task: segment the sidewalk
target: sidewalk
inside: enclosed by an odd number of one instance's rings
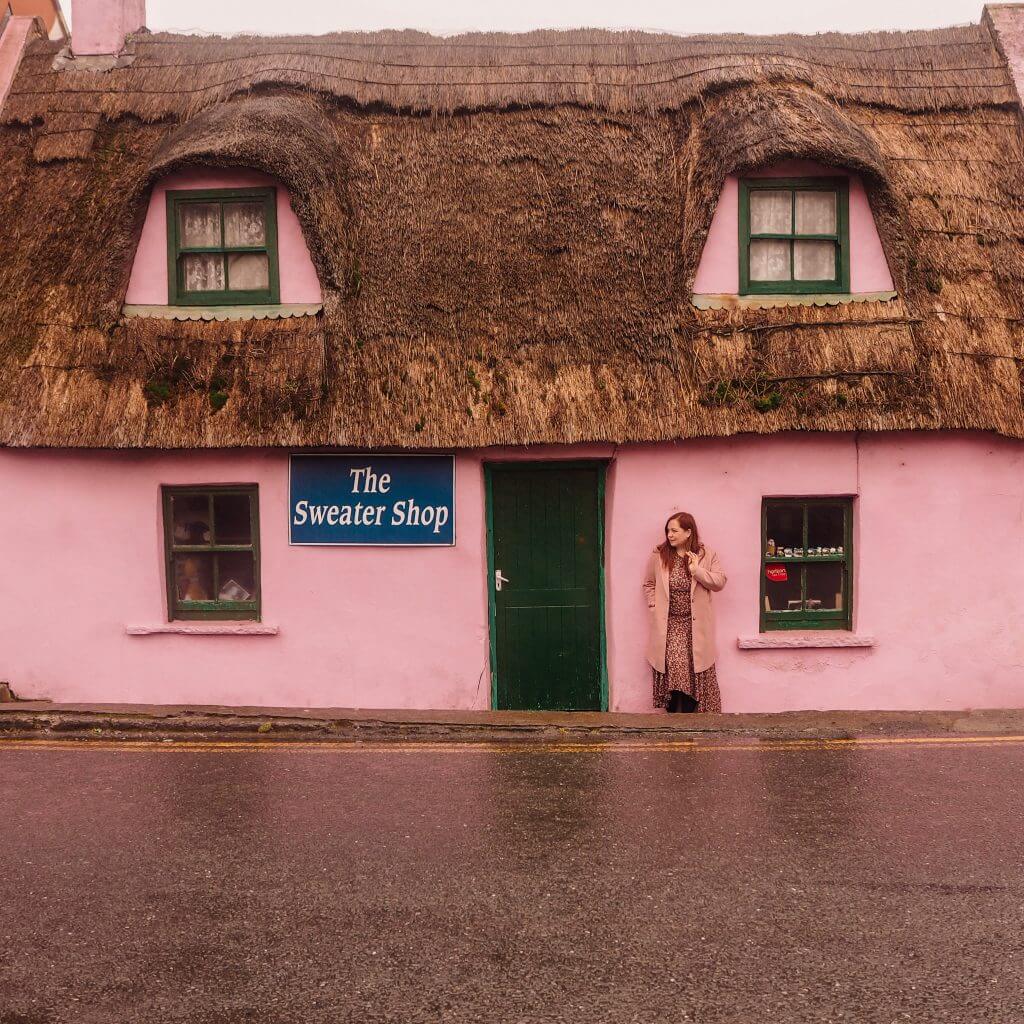
[[[988,709],[969,711],[806,711],[766,714],[676,715],[578,712],[440,711],[109,704],[58,704],[41,701],[0,702],[0,737],[67,739],[208,739],[216,737],[319,741],[577,741],[670,740],[742,736],[769,739],[840,739],[864,737],[976,736],[1024,736],[1024,709]]]

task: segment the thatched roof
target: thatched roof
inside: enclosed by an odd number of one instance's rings
[[[104,74],[54,68],[56,46],[39,40],[27,53],[0,122],[0,444],[76,446],[461,446],[594,440],[648,440],[796,429],[847,430],[978,428],[1024,438],[1024,151],[1016,93],[987,26],[900,34],[682,38],[632,33],[579,32],[438,39],[414,33],[287,38],[207,38],[138,34],[131,65]],[[239,322],[122,319],[121,308],[150,187],[164,172],[194,164],[249,167],[272,173],[288,186],[323,286],[324,310],[318,316]],[[695,309],[689,292],[725,175],[789,158],[806,158],[854,169],[863,176],[899,296],[891,302],[740,310]]]

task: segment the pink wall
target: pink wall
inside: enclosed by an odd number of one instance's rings
[[[24,696],[59,700],[309,706],[487,708],[489,699],[483,452],[459,453],[457,460],[457,547],[436,549],[288,547],[286,452],[103,453],[0,449],[0,536],[8,538],[0,594],[0,675]],[[648,615],[639,582],[666,515],[682,506],[696,515],[707,543],[718,550],[730,580],[716,597],[720,678],[725,710],[962,708],[1024,705],[1024,635],[1016,620],[1024,585],[1024,444],[980,434],[794,435],[637,446],[487,450],[486,458],[608,457],[606,577],[610,707],[622,711],[650,710],[650,679],[643,654]],[[126,628],[165,622],[159,485],[255,481],[260,489],[264,623],[280,629],[272,636],[127,635]],[[760,503],[763,495],[849,495],[857,495],[855,633],[877,638],[869,649],[739,650],[736,637],[758,633]]]
[[[769,169],[748,173],[746,177],[787,177],[840,176],[849,178],[850,283],[851,293],[866,293],[893,290],[893,283],[863,185],[859,176],[843,170],[807,161],[790,161]],[[694,294],[737,294],[739,289],[738,197],[738,177],[730,174],[726,180],[712,222],[694,283]]]
[[[146,18],[146,0],[73,0],[72,13],[73,17],[72,48],[75,55],[106,55],[119,53],[124,47],[125,37],[144,26]]]
[[[229,171],[195,168],[176,172],[161,180],[153,189],[125,300],[127,304],[166,305],[168,301],[168,273],[166,191],[177,189],[245,188],[273,185],[277,187],[277,220],[281,303],[314,304],[322,301],[320,284],[298,220],[291,207],[288,190],[280,183],[260,172],[242,169]]]
[[[2,110],[17,71],[28,39],[33,29],[34,19],[30,17],[12,17],[8,22],[0,38],[0,110]]]

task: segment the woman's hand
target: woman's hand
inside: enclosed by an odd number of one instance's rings
[[[691,550],[687,550],[685,554],[691,574],[698,563],[698,557],[697,553]]]

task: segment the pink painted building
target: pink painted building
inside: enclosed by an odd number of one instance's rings
[[[79,0],[70,50],[11,23],[0,44],[0,400],[0,526],[6,571],[0,584],[0,675],[20,696],[70,701],[473,709],[497,707],[651,710],[644,567],[670,513],[688,509],[729,575],[716,604],[719,678],[725,710],[988,708],[1024,703],[1024,639],[1014,616],[1024,584],[1024,349],[1020,239],[1024,234],[1017,8],[988,8],[981,24],[948,30],[862,36],[683,38],[592,32],[440,40],[415,34],[281,39],[203,39],[146,33],[139,4]],[[530,73],[496,74],[510,46]]]

